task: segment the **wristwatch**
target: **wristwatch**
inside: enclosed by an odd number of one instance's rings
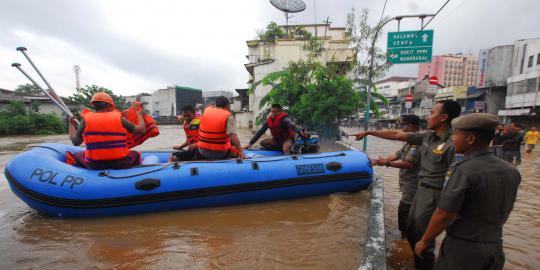
[[[389,167],[391,162],[392,161],[389,161],[387,160],[384,165],[386,166],[384,167]]]

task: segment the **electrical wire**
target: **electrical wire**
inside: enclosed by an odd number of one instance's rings
[[[440,12],[450,1],[451,0],[447,0],[443,5],[430,19],[417,33],[417,35],[424,29],[425,29],[426,26],[429,25],[429,24]]]

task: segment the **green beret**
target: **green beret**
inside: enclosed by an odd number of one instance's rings
[[[456,129],[474,131],[489,131],[494,130],[499,122],[498,117],[494,115],[486,113],[471,113],[473,114],[463,115],[452,120],[451,124],[452,128]]]

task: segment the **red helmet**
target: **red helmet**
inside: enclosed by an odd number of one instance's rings
[[[111,96],[104,92],[97,92],[99,93],[95,93],[92,97],[92,100],[89,102],[92,103],[98,101],[104,102],[109,104],[113,106],[115,106],[115,105],[111,97]]]

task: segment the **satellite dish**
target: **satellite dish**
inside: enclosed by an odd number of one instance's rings
[[[306,7],[305,3],[301,0],[270,0],[270,3],[279,10],[283,11],[285,13],[286,21],[286,30],[288,35],[288,19],[290,18],[288,14],[291,13],[297,13],[302,11],[306,9]]]

